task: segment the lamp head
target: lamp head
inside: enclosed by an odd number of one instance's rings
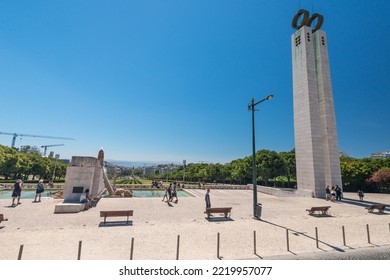
[[[268,100],[271,100],[274,96],[273,95],[269,95],[265,98]]]

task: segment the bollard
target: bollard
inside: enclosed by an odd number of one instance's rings
[[[80,260],[81,259],[81,255],[82,241],[79,241],[78,252],[78,256],[77,260]]]
[[[176,260],[179,260],[179,251],[180,239],[180,235],[178,235],[177,238],[177,249],[176,256]]]
[[[131,245],[130,256],[130,260],[133,260],[133,254],[134,242],[134,238],[132,238],[131,241]]]
[[[367,233],[368,243],[371,244],[370,239],[369,225],[367,223],[366,225]]]
[[[217,236],[217,258],[220,259],[219,250],[220,252],[220,233],[218,233]]]
[[[20,245],[19,253],[18,256],[18,260],[21,260],[22,258],[22,256],[24,245]]]
[[[256,255],[257,254],[256,249],[256,231],[254,231],[253,235],[254,233],[254,254]]]
[[[316,241],[316,247],[319,248],[318,232],[318,231],[317,227],[315,227]]]
[[[344,246],[346,246],[345,230],[344,226],[343,225],[342,228],[343,242]]]
[[[287,245],[287,251],[290,251],[289,244],[289,231],[290,230],[286,229],[286,233]]]

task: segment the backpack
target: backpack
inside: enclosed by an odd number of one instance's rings
[[[38,185],[37,190],[38,193],[40,193],[44,192],[44,187],[42,185]]]

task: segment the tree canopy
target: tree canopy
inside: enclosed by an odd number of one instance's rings
[[[32,176],[32,180],[36,179],[51,180],[55,173],[55,179],[59,179],[65,176],[67,164],[55,159],[42,157],[37,147],[24,146],[20,151],[16,150],[16,149],[0,145],[0,173],[4,178],[6,180],[11,179],[13,180],[19,178],[27,180],[29,176]]]

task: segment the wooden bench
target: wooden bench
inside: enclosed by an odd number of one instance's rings
[[[126,216],[127,218],[127,222],[125,223],[129,223],[129,216],[133,216],[133,210],[111,210],[109,211],[100,211],[100,217],[104,217],[104,225],[106,222],[106,218],[109,217],[122,217]]]
[[[379,213],[383,213],[385,209],[385,207],[388,205],[382,204],[371,204],[373,205],[369,205],[371,206],[364,208],[367,209],[369,213],[373,213],[374,210],[377,209]]]
[[[206,208],[205,214],[206,212],[207,216],[207,219],[210,219],[210,215],[213,213],[224,213],[225,218],[231,217],[230,216],[230,215],[232,207],[220,207],[218,208]]]
[[[321,212],[322,215],[327,215],[328,213],[329,208],[331,208],[331,206],[318,206],[316,207],[311,207],[310,209],[306,209],[306,211],[308,211],[310,215],[316,214],[314,213],[316,212]]]
[[[3,221],[8,221],[8,219],[5,219],[3,214],[0,214],[0,223]]]

